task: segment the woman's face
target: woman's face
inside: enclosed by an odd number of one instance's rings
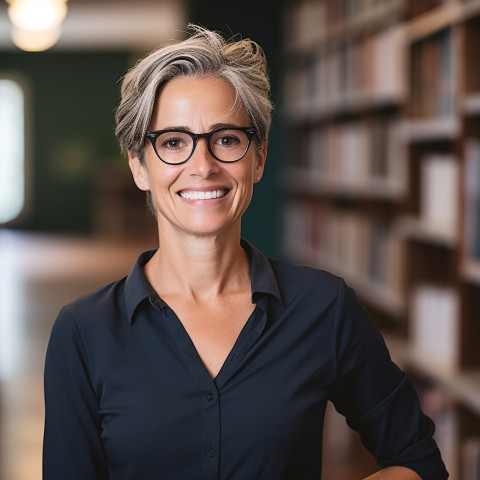
[[[137,186],[143,190],[150,190],[158,221],[160,233],[179,232],[202,236],[218,234],[232,228],[240,228],[240,220],[251,200],[254,185],[262,176],[266,157],[266,144],[258,150],[253,142],[245,156],[235,163],[221,163],[209,153],[206,138],[198,139],[194,153],[186,163],[178,165],[168,165],[159,160],[149,140],[145,145],[145,160],[141,163],[133,153],[129,153],[129,163]],[[182,129],[194,133],[207,133],[221,126],[251,127],[243,108],[235,105],[235,91],[227,82],[214,78],[179,77],[166,84],[160,92],[156,102],[149,130]]]

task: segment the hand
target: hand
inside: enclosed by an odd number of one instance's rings
[[[388,467],[379,471],[363,480],[422,480],[418,474],[412,470],[405,467],[397,466],[392,467]]]

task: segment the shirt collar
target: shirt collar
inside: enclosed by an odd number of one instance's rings
[[[276,277],[270,262],[268,258],[246,240],[242,239],[241,244],[244,249],[247,253],[250,259],[251,265],[251,277],[252,303],[254,303],[258,294],[262,294],[263,293],[272,295],[282,302],[282,298]]]
[[[155,297],[158,298],[158,297],[143,273],[143,267],[153,256],[156,250],[151,250],[141,253],[126,279],[125,291],[126,303],[126,308],[129,321],[133,324],[133,317],[138,306],[148,298],[151,302]]]
[[[126,279],[125,291],[127,315],[130,323],[133,323],[134,314],[141,303],[148,299],[152,305],[156,304],[161,308],[165,305],[158,296],[144,275],[143,271],[143,267],[151,258],[154,254],[156,250],[150,250],[140,254],[132,269]],[[243,238],[240,243],[249,256],[251,264],[251,275],[252,303],[257,303],[263,294],[268,294],[273,296],[282,302],[282,298],[275,274],[268,258]]]

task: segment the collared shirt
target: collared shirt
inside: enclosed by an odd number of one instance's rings
[[[82,480],[99,479],[120,480],[312,480],[321,478],[322,452],[322,430],[327,399],[331,400],[382,466],[401,465],[413,469],[425,480],[442,480],[448,477],[432,436],[434,429],[432,421],[422,414],[416,394],[405,374],[392,363],[382,338],[350,288],[340,278],[323,271],[267,258],[246,242],[241,242],[251,259],[251,285],[254,310],[215,379],[211,378],[188,335],[174,312],[154,291],[143,274],[142,267],[153,255],[153,251],[142,254],[128,276],[80,299],[62,309],[52,330],[45,365],[45,393],[44,480]]]

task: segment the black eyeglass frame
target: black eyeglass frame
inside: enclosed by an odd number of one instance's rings
[[[231,127],[222,127],[206,133],[196,134],[186,130],[180,129],[170,129],[154,131],[147,131],[145,137],[149,139],[158,158],[164,163],[170,165],[180,165],[186,163],[191,158],[195,151],[197,144],[197,140],[204,137],[207,141],[207,147],[211,155],[218,161],[225,163],[234,163],[242,159],[247,154],[256,131],[254,127]],[[219,159],[213,152],[210,144],[210,140],[212,136],[221,131],[226,131],[229,130],[240,131],[247,134],[248,140],[248,144],[243,154],[238,159],[231,161]],[[176,132],[189,135],[193,141],[193,147],[189,156],[181,162],[176,163],[168,162],[161,158],[157,150],[156,145],[157,138],[161,135],[169,132]]]

